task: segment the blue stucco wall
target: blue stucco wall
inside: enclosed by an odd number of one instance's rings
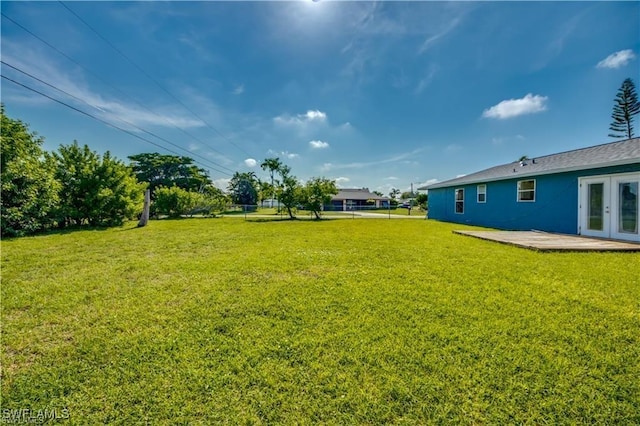
[[[640,171],[640,163],[628,165],[538,176],[524,177],[486,183],[486,203],[477,203],[477,184],[460,185],[429,190],[429,219],[510,230],[534,230],[571,234],[578,234],[578,199],[579,195],[578,180],[581,177]],[[517,202],[517,182],[524,179],[536,179],[536,202]],[[465,188],[464,214],[456,214],[454,196],[457,188]]]

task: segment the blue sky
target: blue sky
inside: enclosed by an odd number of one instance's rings
[[[232,171],[255,171],[260,178],[268,175],[258,167],[263,158],[279,156],[301,180],[314,176],[332,177],[342,187],[366,187],[388,193],[392,186],[406,191],[411,186],[452,178],[527,156],[533,157],[607,142],[614,96],[622,81],[629,76],[640,86],[640,2],[353,2],[289,2],[64,2],[76,15],[57,2],[2,2],[2,60],[74,96],[70,97],[3,64],[1,74],[202,163],[216,183],[223,188]],[[142,152],[169,152],[100,123],[3,79],[2,100],[9,115],[21,119],[46,138],[45,149],[52,150],[75,139],[101,153],[107,150],[119,158]],[[50,44],[42,43],[10,20],[14,21]]]

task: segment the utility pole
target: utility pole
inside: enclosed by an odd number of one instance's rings
[[[413,206],[413,200],[414,196],[413,191],[413,182],[411,182],[411,193],[409,206],[408,213],[409,217],[411,215],[411,211]]]
[[[150,201],[150,191],[148,188],[145,192],[144,204],[143,211],[138,224],[138,227],[142,227],[147,225],[149,219]]]

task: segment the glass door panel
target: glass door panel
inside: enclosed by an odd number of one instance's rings
[[[581,235],[605,238],[610,238],[610,228],[611,219],[610,208],[610,193],[611,181],[609,177],[595,177],[591,178],[580,178],[580,221]]]
[[[627,233],[638,234],[638,182],[620,182],[618,185],[619,202],[618,215],[618,232],[623,233]]]
[[[604,193],[604,183],[600,182],[601,183],[592,183],[587,185],[588,189],[587,195],[588,199],[587,203],[588,205],[588,212],[587,229],[597,231],[603,231],[604,227],[604,201],[603,197]]]

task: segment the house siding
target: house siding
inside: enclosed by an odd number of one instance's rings
[[[482,182],[433,189],[429,190],[429,219],[509,230],[534,230],[571,234],[578,234],[578,216],[579,178],[583,177],[640,171],[640,163],[626,165],[544,175],[521,177],[505,180]],[[535,179],[536,183],[535,202],[517,202],[517,181]],[[455,189],[463,188],[465,193],[464,202],[464,213],[455,213]],[[486,184],[486,202],[477,203],[477,184]]]

